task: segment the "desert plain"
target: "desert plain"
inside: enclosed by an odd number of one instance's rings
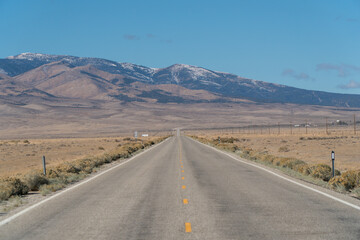
[[[41,168],[41,158],[45,155],[49,165],[75,160],[83,157],[100,155],[115,148],[124,137],[132,137],[136,131],[140,134],[146,133],[150,136],[170,135],[175,134],[175,129],[179,128],[187,134],[197,134],[211,137],[230,136],[245,140],[238,143],[243,147],[249,147],[275,155],[298,158],[308,163],[329,163],[329,157],[332,150],[336,152],[336,166],[341,170],[354,169],[360,169],[360,123],[358,133],[354,135],[352,122],[354,115],[360,117],[360,109],[288,104],[262,103],[219,103],[181,104],[171,103],[163,104],[104,102],[43,102],[39,102],[26,105],[7,104],[0,106],[3,114],[0,120],[0,176],[15,175],[34,168]],[[346,122],[346,126],[333,127],[336,121]],[[328,122],[329,133],[325,134],[325,122]],[[307,129],[308,133],[305,133],[305,125],[310,125]],[[279,135],[278,131],[278,125],[282,127]],[[291,135],[289,125],[293,125]],[[271,133],[267,132],[270,126]]]

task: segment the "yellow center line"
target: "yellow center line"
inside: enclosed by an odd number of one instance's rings
[[[181,148],[181,144],[179,141],[179,159],[181,164],[181,168],[183,169],[182,154]],[[187,222],[185,224],[185,232],[192,232],[191,225],[191,223]],[[183,199],[183,204],[188,204],[188,199]],[[184,185],[182,185],[182,189],[186,189],[186,186]],[[183,173],[184,173],[184,170],[180,171]],[[182,177],[182,180],[184,180],[184,177]]]
[[[185,223],[185,232],[192,232],[191,227],[191,223],[187,223],[189,222]]]
[[[181,164],[181,168],[183,169],[182,154],[181,148],[181,144],[179,141],[179,159]],[[185,232],[192,232],[191,225],[191,223],[187,222],[185,224]],[[183,204],[188,204],[188,199],[183,199]],[[186,189],[186,186],[184,185],[182,185],[182,189]],[[183,173],[184,173],[184,170],[180,171]],[[182,180],[184,180],[184,177],[182,177]]]

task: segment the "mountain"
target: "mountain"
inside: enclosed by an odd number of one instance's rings
[[[0,76],[0,92],[8,92],[12,89],[7,82],[11,81],[19,90],[8,95],[8,97],[19,97],[24,96],[23,92],[35,89],[40,92],[46,93],[51,97],[61,98],[80,99],[111,101],[115,100],[125,102],[154,102],[165,103],[170,102],[183,103],[206,102],[216,101],[226,99],[204,90],[195,90],[187,89],[181,86],[168,84],[154,84],[149,76],[153,75],[156,70],[126,63],[121,64],[117,64],[117,68],[110,71],[107,67],[114,63],[105,60],[89,59],[90,64],[84,64],[88,62],[82,59],[64,58],[60,59],[56,57],[53,58],[49,57],[41,57],[41,61],[47,62],[41,66],[12,77],[2,74]],[[33,60],[33,55],[26,60]],[[33,96],[38,96],[38,94],[33,94]],[[20,59],[25,60],[23,56]],[[99,68],[106,70],[107,71],[100,70]],[[123,74],[115,74],[119,72]],[[9,59],[14,61],[14,58]]]
[[[156,69],[129,63],[123,63],[97,58],[87,58],[63,55],[52,55],[33,53],[25,53],[0,59],[0,90],[1,96],[17,96],[26,94],[29,96],[57,98],[84,99],[107,101],[136,102],[156,102],[165,103],[172,102],[177,103],[236,102],[285,103],[346,107],[360,107],[360,95],[331,93],[319,91],[312,91],[244,78],[232,74],[209,70],[204,68],[182,64],[177,64],[164,68]]]
[[[118,63],[113,61],[97,58],[77,57],[66,55],[53,55],[34,53],[24,53],[14,56],[10,56],[4,59],[0,59],[0,73],[5,74],[9,76],[15,76],[19,75],[43,65],[48,63],[57,62],[61,61],[62,63],[66,64],[71,68],[82,66],[91,65],[95,67],[100,70],[110,73],[115,74],[123,74],[129,77],[133,77],[140,80],[145,81],[152,81],[150,76],[154,73],[155,69],[150,68],[128,63]]]

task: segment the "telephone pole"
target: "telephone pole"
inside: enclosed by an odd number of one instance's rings
[[[356,135],[356,118],[355,113],[353,118],[354,122],[354,135]]]
[[[328,134],[328,118],[326,116],[326,134]]]
[[[278,136],[280,133],[280,123],[278,121]]]

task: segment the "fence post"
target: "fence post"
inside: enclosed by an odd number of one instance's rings
[[[336,176],[335,175],[334,160],[335,162],[335,152],[333,151],[331,152],[332,164],[332,177]]]
[[[46,167],[45,156],[42,157],[43,167],[43,174],[46,175]]]

